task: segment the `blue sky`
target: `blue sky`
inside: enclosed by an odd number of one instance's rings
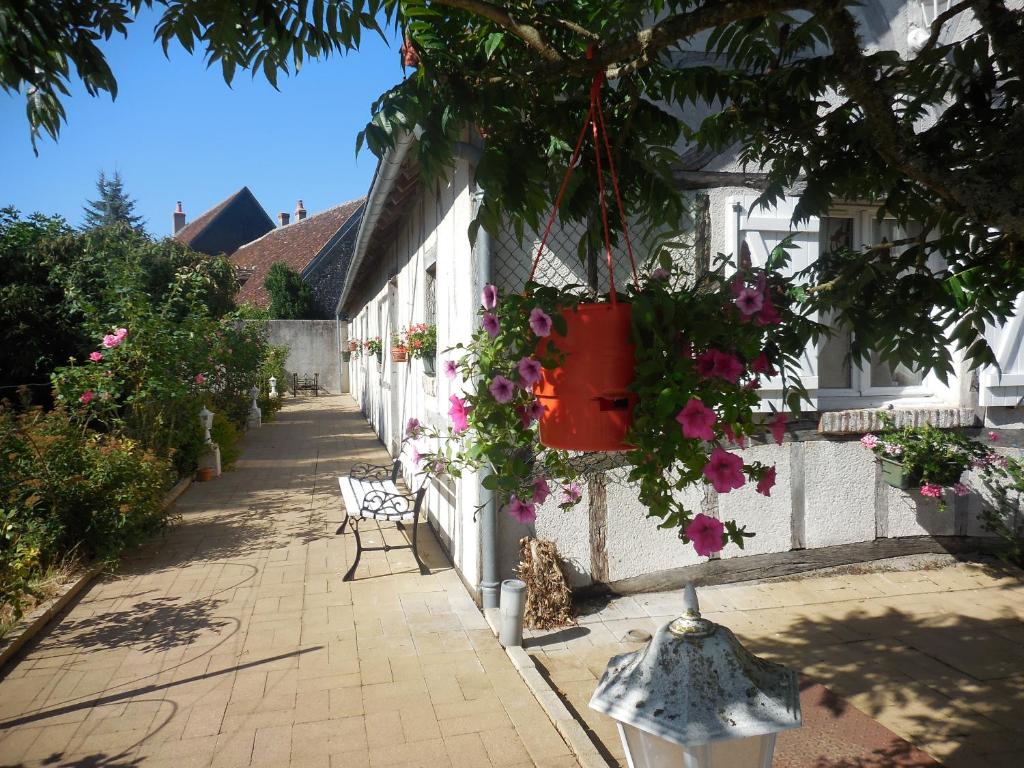
[[[299,74],[279,79],[277,92],[264,79],[239,70],[230,89],[223,81],[219,66],[207,70],[201,55],[190,55],[175,44],[166,59],[159,44],[152,41],[155,13],[147,12],[129,28],[128,38],[115,38],[104,47],[120,88],[114,102],[107,95],[91,98],[73,81],[73,97],[64,101],[68,119],[57,142],[41,138],[38,158],[32,151],[22,97],[0,94],[0,206],[13,205],[22,211],[64,215],[72,225],[80,225],[84,200],[94,198],[97,172],[119,170],[153,236],[170,235],[172,209],[180,199],[189,221],[247,184],[273,219],[279,211],[293,211],[299,198],[311,214],[366,193],[377,159],[365,149],[355,157],[355,136],[368,119],[371,101],[402,78],[397,41],[388,47],[375,34],[364,34],[361,51],[321,62],[306,62]]]

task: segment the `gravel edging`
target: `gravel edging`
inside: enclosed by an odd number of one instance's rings
[[[513,665],[577,760],[582,768],[616,768],[605,759],[579,722],[568,709],[559,695],[540,672],[531,656],[521,646],[511,646],[504,649]],[[500,618],[498,608],[484,609],[485,619],[497,638]]]
[[[80,573],[77,578],[70,582],[62,593],[41,604],[21,620],[4,638],[0,639],[0,670],[59,613],[95,578],[105,570],[105,564],[101,563],[92,565]],[[163,508],[170,508],[192,483],[192,477],[187,477],[180,481],[168,491],[163,500]]]

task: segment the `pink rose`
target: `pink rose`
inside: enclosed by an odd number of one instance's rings
[[[93,390],[89,389],[80,396],[79,401],[84,404],[90,403],[94,398],[94,394]]]
[[[684,530],[685,536],[691,541],[697,554],[701,556],[708,556],[723,549],[725,526],[721,521],[699,512]]]
[[[684,437],[689,438],[709,441],[714,440],[714,433],[712,429],[717,420],[714,411],[706,407],[700,399],[690,398],[684,407],[675,418],[681,426]]]
[[[101,352],[95,351],[89,354],[89,359],[93,362],[98,362],[102,361],[104,356]]]

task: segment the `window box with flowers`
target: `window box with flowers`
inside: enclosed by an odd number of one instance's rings
[[[422,361],[425,375],[435,376],[436,345],[436,326],[428,323],[420,323],[409,326],[404,333],[405,344],[411,356]]]
[[[917,488],[924,497],[939,499],[940,507],[943,506],[944,488],[951,488],[956,495],[966,495],[968,490],[961,481],[963,473],[970,469],[983,468],[998,458],[991,449],[971,439],[959,431],[942,429],[926,425],[921,427],[888,428],[876,434],[871,433],[861,437],[861,443],[875,454],[880,461],[882,478],[890,486],[905,490]]]
[[[400,333],[396,332],[391,335],[390,354],[393,362],[408,362],[409,351],[404,339],[404,332]]]
[[[379,335],[363,341],[363,346],[366,353],[368,355],[376,356],[378,365],[381,363],[382,352],[383,348],[381,338]]]

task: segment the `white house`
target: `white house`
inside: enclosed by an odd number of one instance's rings
[[[1024,420],[1016,406],[1024,394],[1021,312],[1004,328],[989,331],[1003,369],[971,374],[961,364],[947,383],[902,367],[894,369],[877,360],[851,367],[846,356],[850,334],[841,333],[805,353],[803,380],[819,412],[782,445],[755,445],[746,449],[754,458],[777,465],[778,483],[770,499],[748,487],[722,496],[705,487],[686,490],[690,508],[748,524],[757,534],[742,551],[730,545],[719,555],[724,559],[903,537],[983,535],[976,515],[983,499],[977,494],[951,499],[942,513],[934,502],[884,485],[872,456],[855,438],[877,424],[876,409],[886,409],[897,420],[953,426],[985,424],[1017,427]],[[459,144],[455,166],[444,181],[422,182],[416,166],[415,136],[404,136],[381,161],[370,190],[351,265],[337,308],[347,338],[381,337],[386,348],[381,363],[366,355],[350,361],[351,393],[386,446],[396,452],[409,417],[444,429],[449,396],[458,391],[459,383],[426,374],[420,362],[392,363],[386,349],[392,330],[417,322],[437,323],[439,350],[470,338],[483,285],[491,281],[508,292],[522,289],[536,243],[519,243],[509,231],[494,239],[482,231],[472,245],[467,234],[481,191],[474,185],[474,167],[481,149],[469,141]],[[475,476],[434,479],[428,494],[429,519],[469,589],[487,605],[495,605],[498,580],[513,575],[521,536],[534,535],[555,540],[576,585],[618,582],[696,563],[701,559],[671,531],[661,530],[646,514],[620,467],[591,475],[582,502],[569,513],[547,504],[529,529],[493,508]],[[748,186],[729,186],[745,176],[730,158],[707,158],[698,173],[720,177],[703,202],[707,212],[710,253],[744,253],[756,264],[785,237],[795,234],[794,271],[814,261],[824,248],[901,237],[894,222],[876,222],[872,210],[858,205],[837,206],[825,217],[791,225],[794,197],[767,211],[751,205],[758,194]],[[919,3],[866,2],[861,9],[864,36],[873,44],[905,51],[919,13]],[[586,283],[585,271],[575,255],[575,240],[556,233],[538,279],[549,284]],[[767,386],[764,396],[778,395]]]

